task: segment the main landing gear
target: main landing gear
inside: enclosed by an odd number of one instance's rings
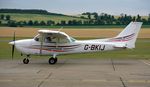
[[[49,60],[49,64],[53,64],[57,63],[57,59],[56,54],[53,54],[53,58],[52,56]]]
[[[49,64],[53,64],[57,63],[57,57],[53,58],[55,57],[51,57],[49,60]]]

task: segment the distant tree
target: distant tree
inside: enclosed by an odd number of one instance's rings
[[[52,26],[50,25],[55,25],[55,22],[51,20],[48,20],[47,23],[47,25]]]
[[[68,22],[68,25],[73,25],[73,23],[70,19]]]
[[[39,23],[37,20],[33,22],[33,25],[37,25],[35,26],[39,25]]]
[[[30,26],[34,25],[33,24],[33,21],[31,20],[29,20],[27,24]]]
[[[116,23],[116,25],[120,25],[121,24],[120,21],[117,20]]]
[[[27,25],[27,22],[25,21],[22,22],[23,25]]]
[[[86,19],[86,17],[82,16],[79,18]]]
[[[94,19],[97,20],[98,18],[98,13],[95,12],[91,14],[94,15]]]
[[[147,24],[150,24],[150,16],[147,21]]]
[[[17,26],[21,27],[25,26],[23,24],[23,21],[18,21],[20,22],[16,22]]]
[[[82,15],[87,15],[88,19],[91,19],[91,13],[89,12],[85,12],[87,13],[82,13]]]
[[[38,14],[51,15],[58,15],[63,16],[61,15],[66,16],[62,14],[52,13],[45,10],[37,9],[0,9],[0,13],[15,13],[28,14]]]
[[[82,25],[82,21],[80,19],[77,24],[80,25]]]
[[[0,19],[4,20],[4,15],[2,13],[0,16]]]
[[[136,17],[134,15],[132,18],[132,21],[136,21]]]
[[[78,25],[78,21],[74,19],[75,20],[72,20],[73,25]]]
[[[60,25],[59,21],[58,23],[57,21],[56,25]]]
[[[47,23],[47,25],[51,26],[51,20],[48,20]]]
[[[2,24],[1,20],[0,22],[0,26]]]
[[[11,27],[17,27],[17,25],[16,21],[9,20],[7,23],[8,26]]]
[[[144,24],[148,24],[146,19],[142,18],[141,20],[143,23]]]
[[[88,17],[88,19],[91,19],[91,14],[89,12]]]
[[[92,25],[90,24],[94,24],[94,20],[89,20],[89,24]]]
[[[88,25],[90,23],[87,21],[83,21],[83,25]]]
[[[66,21],[62,20],[61,19],[60,25],[66,25]]]
[[[136,21],[139,22],[141,21],[141,17],[138,13]]]
[[[6,20],[10,20],[10,15],[6,15]]]
[[[41,25],[46,25],[45,21],[41,21],[40,24]]]

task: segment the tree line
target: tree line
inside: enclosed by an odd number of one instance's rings
[[[143,22],[143,24],[148,25],[150,24],[150,13],[148,17],[149,18],[143,18],[138,14],[137,16],[133,16],[125,14],[122,13],[120,16],[116,17],[113,16],[115,15],[110,15],[106,13],[102,13],[99,15],[98,13],[94,12],[95,13],[85,12],[87,13],[82,13],[82,15],[86,15],[88,17],[82,16],[80,17],[84,18],[88,18],[90,21],[89,20],[90,24],[99,25],[116,25],[114,24],[119,25],[125,25],[131,22],[132,21]]]
[[[66,15],[54,13],[49,12],[45,10],[37,9],[0,9],[0,13],[14,13],[27,14],[37,14],[50,15],[55,15],[66,16]]]
[[[41,21],[35,20],[21,21],[17,21],[12,19],[11,15],[7,15],[1,14],[0,17],[0,25],[3,26],[17,27],[17,26],[21,27],[26,26],[79,26],[86,25],[90,26],[105,25],[126,25],[132,21],[144,22],[142,23],[145,25],[150,25],[150,13],[148,17],[149,18],[143,18],[139,15],[135,16],[131,16],[126,14],[121,14],[120,16],[116,17],[113,15],[111,15],[104,13],[99,14],[95,12],[94,13],[86,12],[87,13],[82,13],[82,14],[81,18],[85,20],[78,20],[80,19],[76,20],[76,19],[65,21],[67,20],[61,20],[58,22],[56,22],[52,20],[46,20],[48,21],[42,20]]]

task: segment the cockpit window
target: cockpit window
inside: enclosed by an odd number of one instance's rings
[[[43,36],[43,39],[42,39],[40,34],[38,34],[38,35],[34,37],[35,42],[36,41],[40,41],[38,42],[42,41],[46,43],[66,43],[70,42],[70,40],[68,38],[64,37],[59,37],[51,35],[47,35]],[[72,41],[74,41],[76,40],[71,37],[71,41]]]
[[[71,37],[70,36],[71,42],[75,42],[77,40],[75,39]]]
[[[46,43],[50,43],[52,41],[51,37],[46,37],[45,40]]]
[[[34,37],[35,42],[36,41],[40,41],[40,35],[38,35]]]

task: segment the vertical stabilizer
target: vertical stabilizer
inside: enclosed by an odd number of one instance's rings
[[[126,44],[127,48],[135,48],[135,44],[137,37],[142,25],[142,22],[130,22],[132,23],[128,24],[126,28],[117,36],[114,38],[121,38]]]

